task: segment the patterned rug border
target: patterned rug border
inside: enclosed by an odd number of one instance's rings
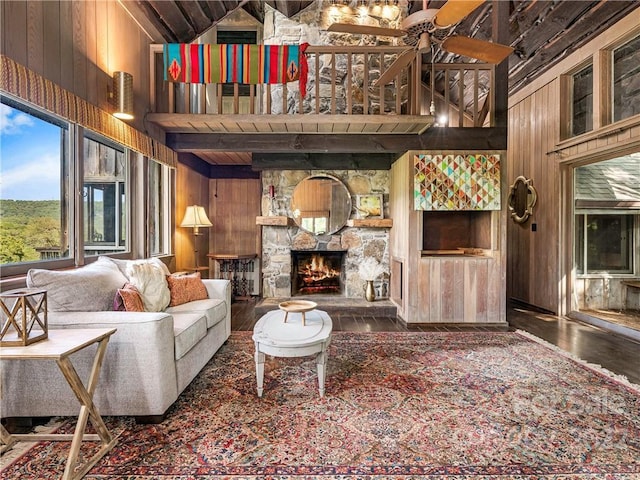
[[[640,394],[640,384],[635,384],[628,380],[626,376],[615,373],[598,364],[591,363],[582,359],[575,355],[543,339],[523,330],[516,330],[515,333],[536,342],[557,353],[573,361],[579,365],[600,374],[608,377],[625,387],[630,389],[639,394]]]

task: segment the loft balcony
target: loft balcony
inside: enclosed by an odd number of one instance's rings
[[[470,128],[485,131],[474,136],[486,144],[501,145],[504,130],[490,132],[494,125],[495,65],[481,63],[465,64],[459,63],[433,64],[423,63],[421,54],[397,74],[394,81],[387,85],[376,85],[376,80],[407,47],[387,46],[309,46],[306,52],[309,66],[307,93],[303,98],[300,94],[297,82],[267,85],[169,83],[163,79],[162,45],[151,45],[151,111],[145,119],[167,132],[167,145],[179,152],[195,152],[209,150],[248,152],[266,151],[349,152],[388,152],[425,148],[424,133],[432,129],[440,114],[446,116],[447,135],[449,140],[436,147],[429,142],[429,148],[454,148],[460,145],[460,139],[468,138]],[[373,138],[374,145],[358,146],[357,135]],[[432,99],[439,115],[429,114]],[[323,141],[308,137],[322,133]],[[431,84],[436,85],[432,96]]]

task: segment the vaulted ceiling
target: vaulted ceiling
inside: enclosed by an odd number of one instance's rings
[[[636,0],[625,1],[621,0],[572,1],[562,0],[509,0],[509,45],[514,48],[514,53],[508,58],[509,94],[513,94],[592,38],[635,10],[640,17],[640,2]],[[316,3],[315,1],[276,0],[147,0],[121,0],[121,2],[157,43],[189,43],[239,9],[243,9],[260,22],[264,21],[266,4],[290,18]],[[492,1],[487,1],[454,27],[452,33],[487,40],[492,40]],[[425,8],[439,8],[447,2],[443,0],[400,0],[400,5],[406,5],[409,14]],[[470,60],[438,49],[434,59],[435,63],[465,62]],[[218,163],[207,159],[211,163]]]

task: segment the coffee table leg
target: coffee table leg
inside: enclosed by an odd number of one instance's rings
[[[255,359],[256,369],[257,393],[258,397],[262,397],[263,391],[264,365],[265,359],[265,354],[259,351],[257,343],[256,345]]]
[[[316,360],[318,380],[319,391],[320,397],[324,397],[325,385],[326,368],[326,364],[327,356],[324,350],[317,355]]]

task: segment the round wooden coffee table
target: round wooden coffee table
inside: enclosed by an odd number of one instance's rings
[[[274,310],[267,313],[260,318],[254,327],[253,339],[255,343],[255,355],[257,390],[258,397],[262,397],[263,387],[265,354],[277,357],[299,357],[316,355],[319,394],[323,398],[326,372],[327,350],[330,343],[332,328],[332,320],[326,312],[319,310],[304,311],[305,323],[302,323],[302,312],[296,314],[282,310]],[[287,323],[283,319],[289,313]]]

